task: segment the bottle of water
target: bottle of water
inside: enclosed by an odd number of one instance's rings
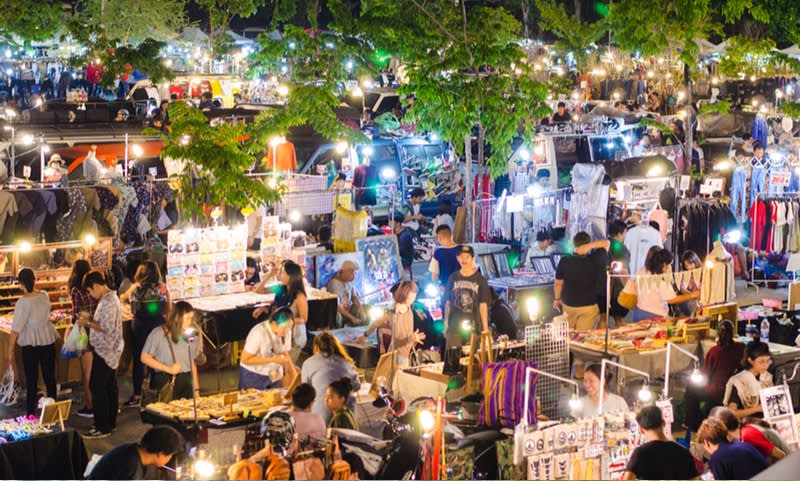
[[[765,343],[769,342],[769,338],[770,324],[767,318],[764,318],[761,323],[760,330],[760,340]]]

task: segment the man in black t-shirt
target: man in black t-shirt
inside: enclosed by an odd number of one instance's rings
[[[563,102],[558,102],[557,107],[557,111],[553,114],[552,119],[553,123],[561,123],[570,122],[571,118],[570,114],[566,110],[566,104]]]
[[[168,464],[174,455],[184,450],[184,438],[174,428],[167,426],[154,426],[147,431],[138,443],[128,443],[119,445],[108,452],[99,460],[90,473],[87,479],[108,480],[130,480],[145,479],[145,468],[149,466],[161,468]],[[147,478],[153,478],[152,474]]]
[[[604,275],[607,258],[606,250],[596,248],[592,253],[587,255],[581,247],[591,243],[591,237],[585,232],[578,232],[573,239],[573,244],[575,248],[575,255],[562,257],[556,271],[556,278],[554,286],[554,296],[553,309],[564,313],[567,317],[570,329],[581,331],[592,329],[599,314],[598,300],[604,294],[605,288]]]
[[[689,450],[666,438],[664,431],[664,421],[661,409],[655,406],[646,406],[638,413],[636,418],[640,431],[644,434],[648,441],[634,450],[627,464],[624,479],[629,480],[635,479],[650,480],[683,480],[699,478],[694,458]]]
[[[478,334],[478,328],[483,332],[489,332],[489,307],[491,303],[491,292],[488,283],[475,264],[475,256],[473,248],[463,243],[459,248],[457,259],[462,268],[450,276],[445,293],[446,298],[445,311],[445,330],[447,337],[446,341],[448,348],[462,345],[469,340],[472,333]]]

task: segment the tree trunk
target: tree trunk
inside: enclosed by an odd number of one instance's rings
[[[522,0],[522,4],[523,28],[524,29],[523,34],[525,39],[531,39],[530,30],[530,0]]]
[[[576,20],[580,23],[581,22],[582,12],[582,0],[574,0],[575,16]]]

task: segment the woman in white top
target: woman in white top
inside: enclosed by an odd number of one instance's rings
[[[239,389],[253,388],[263,390],[280,387],[285,374],[295,369],[286,353],[287,351],[283,338],[292,330],[292,312],[287,308],[283,308],[271,316],[271,318],[254,326],[247,336],[240,360],[240,370]]]
[[[590,418],[598,415],[600,404],[600,387],[601,363],[596,363],[587,367],[584,374],[583,383],[584,388],[587,394],[581,398],[581,405],[578,411],[574,413],[576,418]],[[628,405],[622,397],[616,394],[610,393],[607,391],[612,375],[607,370],[605,374],[606,378],[605,388],[603,393],[603,413],[614,413],[624,411],[628,411]]]
[[[59,336],[50,319],[50,299],[46,292],[34,290],[35,278],[34,272],[28,268],[23,268],[18,275],[18,280],[24,295],[16,301],[8,354],[8,365],[13,367],[15,358],[15,344],[21,346],[26,387],[26,411],[28,415],[36,415],[38,387],[38,373],[40,366],[48,397],[55,399],[57,394],[55,375],[55,359],[56,353],[55,344]]]
[[[671,282],[665,279],[659,279],[656,283],[646,278],[631,281],[637,283],[637,304],[633,314],[634,322],[656,318],[666,318],[669,314],[668,304],[679,304],[691,300],[699,298],[700,291],[694,291],[683,294],[676,294]],[[645,269],[638,272],[637,276],[655,276],[670,273],[673,256],[667,249],[657,248],[648,253],[645,263]]]
[[[764,408],[761,403],[760,396],[761,389],[773,386],[773,379],[768,370],[772,362],[768,344],[760,341],[752,341],[746,345],[743,365],[745,369],[732,376],[726,384],[723,405],[731,409],[739,419],[751,416],[758,417],[764,417]]]

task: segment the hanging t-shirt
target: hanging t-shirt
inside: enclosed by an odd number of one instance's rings
[[[297,168],[296,152],[293,143],[289,142],[284,142],[274,147],[269,147],[266,162],[266,167],[272,169],[273,167],[278,171],[295,171]],[[273,163],[273,156],[275,157],[275,161]]]
[[[644,267],[647,254],[650,248],[654,246],[663,247],[660,232],[647,225],[642,224],[627,231],[624,238],[624,244],[630,252],[631,257],[630,268],[630,272],[636,272]]]

